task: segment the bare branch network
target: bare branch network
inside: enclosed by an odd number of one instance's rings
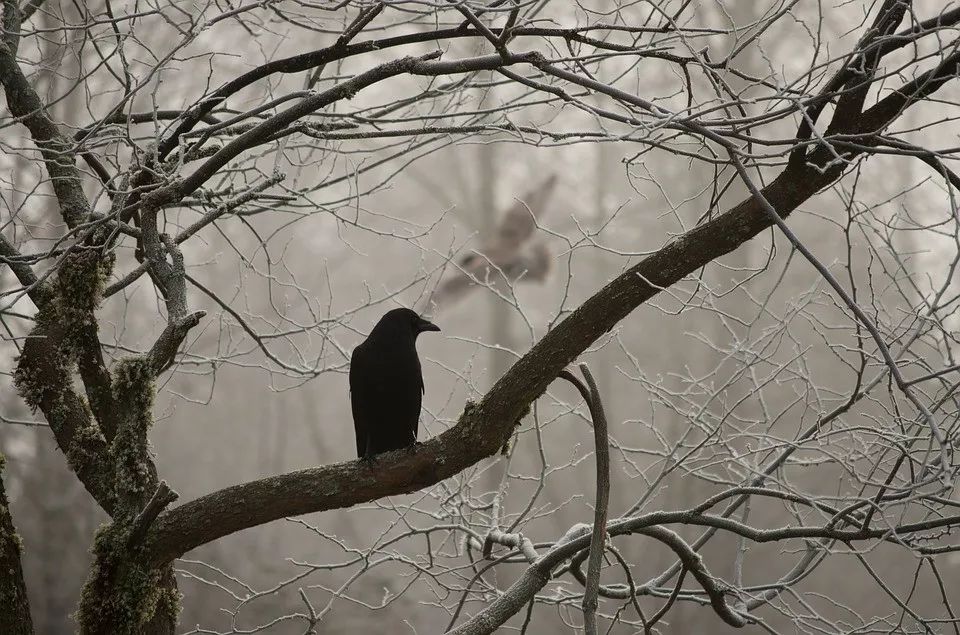
[[[0,633],[49,631],[32,572],[52,564],[30,559],[41,532],[18,522],[18,510],[52,501],[59,486],[36,487],[45,441],[53,438],[71,472],[106,522],[87,539],[93,562],[73,580],[76,628],[82,633],[309,633],[402,627],[412,632],[577,632],[959,633],[958,503],[960,231],[957,123],[960,11],[953,3],[687,0],[550,3],[540,0],[178,2],[125,3],[4,0],[0,58],[3,207],[0,229],[0,314],[4,358],[0,448],[8,457],[0,504]],[[352,349],[383,312],[400,304],[434,316],[446,336],[426,348],[422,446],[381,456],[374,464],[343,460],[350,428],[344,377]],[[275,458],[255,465],[266,438]]]

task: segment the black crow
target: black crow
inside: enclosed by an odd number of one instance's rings
[[[375,326],[366,340],[354,349],[349,372],[350,396],[355,429],[358,456],[368,460],[381,453],[410,446],[416,443],[419,417],[424,389],[421,367],[415,345],[418,334],[427,331],[441,331],[438,327],[409,309],[399,308],[388,311]]]

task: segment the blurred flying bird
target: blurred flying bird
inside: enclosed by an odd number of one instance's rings
[[[509,292],[510,287],[517,282],[543,282],[549,274],[553,258],[546,243],[539,235],[537,223],[551,210],[550,202],[558,180],[556,175],[551,175],[528,192],[501,216],[493,233],[476,250],[460,259],[454,272],[443,280],[433,292],[426,305],[445,308],[462,299],[473,289],[488,285],[500,292]]]
[[[349,374],[350,394],[355,429],[358,457],[368,460],[381,453],[414,445],[417,438],[419,417],[424,389],[421,367],[415,344],[419,334],[426,331],[441,331],[438,327],[406,307],[387,311],[364,341],[353,350]]]

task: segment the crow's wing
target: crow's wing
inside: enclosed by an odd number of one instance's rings
[[[349,373],[350,397],[355,430],[357,452],[358,458],[363,458],[367,449],[368,435],[370,431],[370,414],[368,405],[372,397],[370,387],[369,368],[366,368],[363,343],[354,350],[351,356],[351,363]]]
[[[365,341],[356,347],[351,357],[350,378],[351,400],[356,436],[358,457],[404,447],[414,442],[419,431],[418,421],[424,388],[421,369],[413,341],[397,342],[395,338],[376,337],[374,333]]]
[[[420,390],[418,395],[416,411],[416,416],[413,421],[413,439],[415,443],[418,439],[419,427],[419,417],[422,406],[422,397],[425,393],[425,388],[422,375],[422,368],[417,355],[417,365],[416,363],[417,379]]]

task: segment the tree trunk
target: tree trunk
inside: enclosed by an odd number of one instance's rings
[[[7,635],[33,635],[33,628],[21,563],[21,540],[14,527],[2,480],[0,478],[0,633]],[[0,473],[3,466],[3,458],[0,454]]]

